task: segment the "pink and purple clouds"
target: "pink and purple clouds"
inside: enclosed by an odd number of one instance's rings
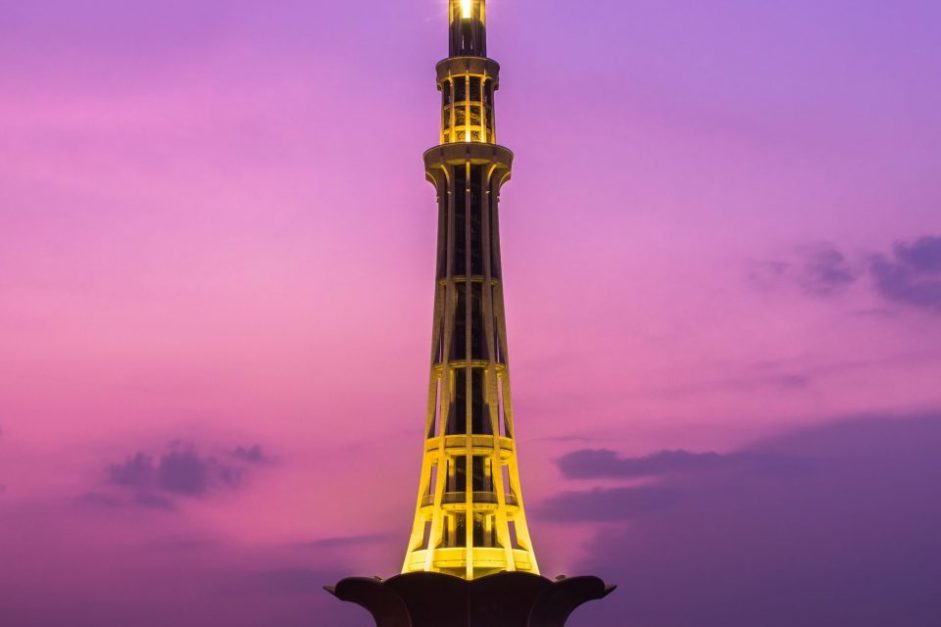
[[[941,4],[927,1],[659,2],[490,0],[490,50],[505,68],[499,95],[500,140],[517,153],[514,181],[503,192],[503,230],[510,340],[523,472],[538,555],[547,574],[591,572],[623,585],[615,596],[574,616],[573,626],[933,626],[941,621],[937,596],[941,414],[941,139]],[[433,65],[446,51],[444,2],[390,2],[33,0],[0,2],[0,625],[14,627],[362,626],[367,616],[328,597],[319,587],[347,575],[391,575],[400,567],[417,482],[433,296],[434,202],[419,157],[438,137]]]

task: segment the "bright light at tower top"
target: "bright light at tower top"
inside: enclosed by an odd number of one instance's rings
[[[460,0],[462,15],[462,19],[469,19],[473,17],[473,5],[475,0]]]

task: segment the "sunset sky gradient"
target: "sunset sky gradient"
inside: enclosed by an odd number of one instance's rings
[[[934,0],[722,0],[489,1],[489,51],[504,66],[497,106],[499,139],[518,159],[501,208],[509,336],[522,477],[536,549],[544,574],[596,574],[622,586],[615,596],[574,616],[572,627],[932,627],[941,623],[941,185],[941,4]],[[447,53],[445,0],[331,2],[238,0],[0,0],[0,623],[6,627],[365,627],[368,615],[331,598],[319,588],[347,574],[392,576],[401,566],[418,482],[431,325],[436,217],[433,188],[424,181],[420,154],[438,140],[434,63]]]

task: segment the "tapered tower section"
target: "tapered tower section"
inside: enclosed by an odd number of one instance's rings
[[[437,85],[442,95],[441,144],[425,153],[426,175],[438,192],[438,249],[430,379],[422,470],[414,524],[403,569],[405,573],[422,571],[448,573],[470,580],[501,571],[539,572],[524,511],[517,459],[514,417],[512,410],[500,250],[498,202],[501,189],[511,175],[512,152],[496,144],[494,95],[499,85],[499,65],[486,57],[486,5],[484,0],[450,0],[450,56],[437,65]]]

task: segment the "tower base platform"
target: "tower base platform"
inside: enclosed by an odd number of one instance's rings
[[[326,590],[341,600],[358,604],[371,613],[378,627],[563,627],[574,610],[584,603],[605,597],[616,588],[593,576],[562,578],[555,581],[536,575],[519,572],[505,572],[469,581],[454,576],[436,573],[419,572],[400,575],[387,580],[363,578],[347,578]]]

